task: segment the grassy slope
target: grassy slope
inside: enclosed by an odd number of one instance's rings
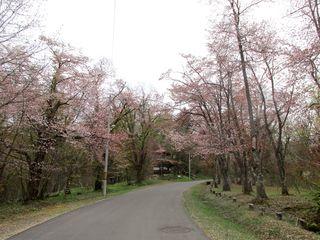
[[[246,206],[250,203],[254,203],[256,208],[264,207],[269,214],[274,215],[275,212],[284,212],[284,220],[295,224],[298,217],[305,220],[310,224],[311,228],[314,222],[319,222],[319,216],[317,213],[317,208],[315,203],[312,199],[314,198],[314,194],[309,190],[301,189],[299,192],[295,189],[290,189],[290,196],[282,196],[280,187],[272,187],[268,186],[266,189],[269,199],[262,202],[258,202],[255,200],[256,196],[254,191],[251,195],[246,195],[242,194],[242,187],[238,185],[232,185],[232,191],[224,193],[225,197],[236,197],[238,202]],[[221,189],[214,189],[218,192],[221,192]]]
[[[63,194],[40,201],[36,201],[26,205],[20,203],[0,204],[0,240],[5,239],[30,227],[43,222],[64,213],[98,201],[104,199],[100,192],[96,192],[86,189],[77,188],[72,190],[72,193],[65,198]],[[123,194],[145,186],[169,182],[164,180],[148,180],[139,185],[133,185],[129,186],[124,183],[115,184],[108,187],[108,191],[109,193],[107,197]]]
[[[244,227],[239,224],[234,223],[223,216],[221,214],[218,208],[220,207],[209,203],[209,199],[205,199],[203,195],[204,185],[197,185],[184,193],[185,206],[187,210],[191,216],[211,239],[220,240],[225,240],[229,239],[236,240],[245,240],[258,239],[253,235],[248,233]]]
[[[294,225],[285,221],[278,221],[271,215],[261,216],[259,212],[253,211],[249,211],[247,206],[238,201],[237,203],[233,203],[229,197],[219,198],[209,193],[206,186],[202,185],[199,185],[192,188],[184,194],[185,204],[187,209],[191,215],[200,226],[212,239],[223,240],[228,239],[232,240],[251,239],[268,239],[272,240],[293,239],[291,240],[320,239],[320,236],[294,226]],[[231,194],[237,194],[237,200],[240,196],[240,193],[228,193]]]

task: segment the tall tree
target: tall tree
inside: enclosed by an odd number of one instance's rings
[[[131,99],[127,102],[131,104],[127,105],[129,109],[126,114],[121,121],[124,130],[127,135],[127,138],[125,146],[128,155],[129,161],[132,167],[135,172],[137,182],[140,183],[145,179],[148,165],[150,162],[150,154],[152,150],[151,141],[159,131],[157,127],[161,121],[162,111],[161,106],[158,102],[159,100],[159,96],[151,94],[146,94],[142,91],[143,92],[132,93],[132,96],[128,95]]]
[[[246,38],[245,27],[244,29],[245,23],[243,17],[243,15],[247,12],[253,7],[264,1],[258,0],[249,1],[248,5],[243,6],[244,1],[234,0],[228,0],[229,5],[230,9],[230,16],[232,19],[233,26],[233,30],[235,34],[240,60],[242,75],[245,88],[245,93],[247,101],[248,112],[249,116],[250,129],[251,147],[256,150],[252,152],[255,162],[261,162],[261,157],[258,142],[258,131],[256,123],[257,123],[254,115],[253,106],[250,89],[249,79],[247,71],[248,71],[247,60],[245,54],[246,51],[244,42]],[[257,198],[262,199],[268,198],[265,191],[263,179],[263,173],[258,170],[257,177]]]
[[[255,65],[261,70],[255,69],[251,64],[250,67],[260,92],[263,108],[263,114],[264,124],[274,152],[278,167],[282,195],[287,195],[289,194],[286,176],[285,160],[288,150],[290,135],[285,132],[290,114],[293,110],[296,96],[296,89],[299,78],[295,73],[291,66],[287,64],[287,58],[281,48],[280,40],[275,37],[275,34],[265,29],[264,30],[260,29],[260,36],[256,42],[252,42],[252,50],[256,53],[251,57],[256,59],[251,62],[260,63]],[[261,72],[260,77],[257,77],[257,72]]]

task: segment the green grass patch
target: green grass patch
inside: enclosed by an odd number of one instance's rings
[[[282,196],[280,187],[266,186],[266,191],[269,198],[263,201],[256,201],[256,193],[254,188],[251,195],[246,195],[242,194],[242,187],[239,185],[232,185],[231,189],[232,191],[222,193],[228,197],[237,197],[237,202],[247,207],[249,203],[253,203],[260,207],[265,207],[268,212],[273,214],[276,212],[284,212],[284,220],[294,225],[296,224],[297,218],[304,219],[307,223],[306,228],[314,231],[319,233],[320,224],[319,215],[315,201],[313,199],[314,194],[312,191],[305,189],[290,189],[290,196]],[[213,189],[217,192],[222,192],[221,188],[217,189]]]
[[[185,204],[188,211],[198,224],[202,227],[209,237],[213,239],[233,239],[237,240],[246,239],[280,240],[285,239],[295,240],[314,239],[320,239],[320,236],[297,227],[290,223],[285,221],[279,221],[275,219],[275,217],[267,214],[262,216],[259,211],[252,211],[248,210],[248,205],[242,202],[246,203],[254,196],[249,196],[241,195],[241,187],[239,192],[233,188],[233,192],[223,196],[224,197],[217,197],[208,191],[208,187],[202,184],[192,188],[184,194]],[[235,204],[230,197],[230,195],[237,196],[237,201]]]
[[[13,215],[36,211],[40,210],[44,208],[58,204],[65,204],[75,202],[90,200],[99,200],[105,198],[100,191],[94,191],[88,188],[82,188],[74,188],[71,190],[71,194],[65,196],[63,192],[47,198],[42,200],[33,201],[27,204],[24,204],[20,202],[14,203],[6,203],[0,204],[0,221],[4,220],[13,216]],[[113,196],[126,193],[139,188],[150,185],[158,184],[167,181],[157,180],[147,180],[139,184],[128,185],[127,183],[119,183],[111,185],[108,185],[107,198]]]
[[[190,180],[187,176],[183,175],[176,175],[170,174],[166,174],[164,175],[159,177],[159,179],[164,180],[175,182],[187,182],[192,181],[192,179]]]
[[[235,240],[249,240],[258,239],[252,234],[248,233],[244,227],[240,224],[232,222],[229,218],[232,211],[224,211],[217,205],[211,204],[209,199],[206,199],[203,192],[206,187],[203,185],[197,185],[184,193],[185,206],[191,216],[200,226],[211,239],[224,240],[230,239]]]
[[[198,180],[206,180],[211,178],[207,176],[197,175],[193,175],[190,180],[189,177],[185,175],[167,174],[164,175],[159,177],[159,179],[164,180],[166,180],[176,182],[186,182]]]

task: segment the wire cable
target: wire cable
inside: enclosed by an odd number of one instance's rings
[[[113,11],[114,9],[113,14],[113,28],[112,43],[112,62],[114,61],[114,57],[115,43],[116,22],[116,16],[117,4],[116,0],[114,0],[114,5],[113,3],[114,8]]]

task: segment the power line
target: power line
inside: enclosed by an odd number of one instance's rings
[[[114,56],[115,42],[116,22],[116,15],[117,5],[117,1],[115,0],[114,1],[113,7],[114,5],[113,14],[113,28],[112,43],[112,61],[114,61]]]

